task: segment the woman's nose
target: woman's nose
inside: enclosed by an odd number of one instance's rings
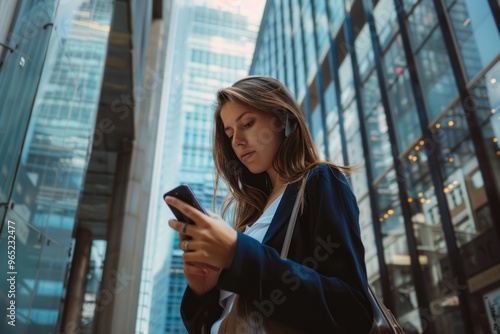
[[[233,146],[236,147],[240,147],[245,145],[245,140],[244,136],[239,133],[241,132],[235,132],[233,135]]]

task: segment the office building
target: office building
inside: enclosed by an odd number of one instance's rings
[[[500,10],[498,2],[483,0],[269,0],[266,5],[250,73],[273,76],[284,82],[301,105],[322,157],[345,166],[363,163],[363,170],[349,178],[361,211],[360,219],[369,281],[408,333],[491,333],[497,328],[500,294],[500,148],[498,142],[500,123],[498,112],[500,105]]]
[[[159,199],[168,190],[182,183],[189,185],[205,208],[211,210],[214,187],[214,174],[211,143],[215,94],[218,89],[228,86],[248,74],[264,2],[192,0],[184,3],[177,19],[175,51],[169,97],[162,166]],[[170,232],[170,242],[160,241],[157,248],[169,245],[171,252],[164,266],[156,274],[153,297],[158,300],[152,304],[162,312],[155,312],[151,314],[150,330],[156,333],[186,333],[180,317],[180,301],[187,285],[182,269],[182,251],[178,249],[178,237]],[[161,199],[158,208],[161,223],[166,225],[169,218],[174,217]],[[215,207],[219,208],[225,191],[222,184]],[[166,300],[166,309],[157,305],[160,300]]]
[[[12,280],[1,279],[0,306],[4,311],[10,306],[9,315],[0,321],[0,333],[95,333],[131,332],[135,327],[143,253],[158,122],[154,121],[162,117],[158,107],[163,79],[166,41],[163,37],[168,23],[169,1],[111,1],[107,0],[42,1],[2,1],[0,7],[0,270]]]

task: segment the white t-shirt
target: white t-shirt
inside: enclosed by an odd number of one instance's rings
[[[261,243],[269,227],[278,207],[282,197],[283,192],[266,210],[257,221],[249,227],[248,225],[243,233],[252,237]],[[233,305],[234,301],[234,293],[226,290],[221,290],[220,292],[219,303],[224,309],[222,314],[220,318],[212,325],[211,330],[211,334],[217,334],[219,330],[221,324],[223,320],[227,315],[230,311]]]

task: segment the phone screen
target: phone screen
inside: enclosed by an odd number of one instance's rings
[[[165,193],[163,197],[165,199],[166,196],[174,197],[179,199],[194,207],[205,214],[208,214],[203,208],[188,185],[183,184]],[[194,224],[194,222],[177,209],[167,204],[173,213],[177,220],[185,223]]]

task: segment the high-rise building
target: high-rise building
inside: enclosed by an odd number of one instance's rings
[[[169,0],[123,1],[96,0],[58,1],[51,0],[23,1],[0,1],[0,272],[0,307],[4,310],[0,324],[0,333],[128,333],[134,330],[137,305],[149,201],[158,122],[161,116],[158,102],[161,96],[166,41],[163,37],[168,21]]]
[[[303,108],[315,141],[324,157],[339,164],[349,165],[363,163],[363,170],[350,176],[350,181],[361,211],[360,221],[365,248],[369,282],[390,308],[408,333],[488,333],[498,331],[500,296],[500,150],[498,142],[500,127],[498,112],[500,105],[500,9],[498,2],[483,0],[344,0],[269,0],[266,5],[250,73],[276,77],[286,84]]]
[[[211,210],[214,187],[214,174],[211,143],[215,94],[218,89],[228,86],[248,74],[264,2],[194,0],[183,4],[177,19],[175,50],[169,98],[161,176],[158,211],[159,223],[166,225],[168,218],[173,216],[162,200],[163,193],[182,183],[189,185],[205,208]],[[164,265],[156,274],[154,296],[156,300],[153,304],[161,310],[163,306],[158,306],[158,302],[165,301],[166,309],[161,312],[151,312],[150,332],[181,333],[185,332],[179,313],[181,299],[187,284],[182,269],[182,251],[178,249],[178,239],[176,235],[172,243],[166,243],[164,239],[158,246],[170,245],[171,252]],[[220,206],[222,199],[222,194],[217,198],[216,209]],[[224,188],[219,193],[224,194]],[[170,239],[174,235],[169,233]]]

